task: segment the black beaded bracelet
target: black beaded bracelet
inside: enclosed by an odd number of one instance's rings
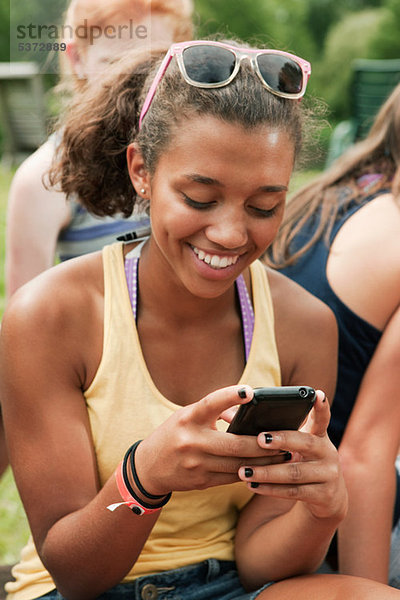
[[[125,485],[132,497],[140,503],[144,507],[150,509],[155,509],[163,507],[170,499],[172,495],[172,491],[166,495],[151,495],[145,491],[138,478],[134,461],[134,454],[138,445],[143,440],[139,440],[128,449],[125,455],[122,466],[122,472]],[[142,494],[149,499],[157,500],[162,499],[159,503],[153,504],[146,502],[140,498],[138,496],[132,487],[129,480],[127,470],[127,463],[130,455],[131,457],[131,469],[134,480],[137,487]]]

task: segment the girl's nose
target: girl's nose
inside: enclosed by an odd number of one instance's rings
[[[246,221],[246,217],[242,211],[233,210],[231,211],[221,211],[216,220],[206,228],[206,234],[208,239],[215,244],[228,249],[236,249],[245,246],[248,240],[248,235]]]

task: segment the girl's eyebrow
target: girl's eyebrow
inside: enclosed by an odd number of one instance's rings
[[[193,173],[194,174],[190,174],[184,175],[185,178],[193,182],[202,184],[207,185],[216,185],[224,187],[223,186],[223,184],[217,180],[216,179],[205,176],[199,174]]]
[[[207,185],[216,185],[224,188],[224,184],[213,178],[194,173],[190,174],[184,175],[185,178],[193,182],[202,184]],[[268,185],[264,186],[260,186],[256,191],[271,193],[272,192],[288,191],[288,187],[284,185]]]
[[[273,192],[288,191],[288,186],[284,185],[268,185],[264,186],[260,186],[257,191],[265,192],[270,193],[268,192]]]

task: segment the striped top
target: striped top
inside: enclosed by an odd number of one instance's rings
[[[61,231],[57,243],[57,253],[61,262],[78,256],[101,250],[104,246],[115,242],[119,236],[132,234],[131,239],[141,239],[149,235],[150,231],[150,220],[147,214],[141,213],[133,214],[130,218],[125,218],[121,216],[109,217],[99,217],[90,213],[76,199],[71,199],[70,202],[72,217],[70,222],[66,228]]]
[[[91,214],[85,207],[81,205],[76,197],[70,197],[68,201],[71,211],[71,219],[68,225],[59,234],[56,247],[56,253],[61,262],[92,252],[101,250],[106,245],[116,242],[120,236],[126,236],[125,242],[147,237],[150,232],[150,220],[148,215],[142,212],[134,212],[130,217],[126,218],[121,215],[116,215],[112,217],[101,217]],[[55,132],[49,138],[56,152],[61,136],[61,132]]]

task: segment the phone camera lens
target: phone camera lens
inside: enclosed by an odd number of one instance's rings
[[[305,398],[307,397],[308,393],[308,392],[305,388],[301,388],[300,387],[299,392],[300,397]]]

